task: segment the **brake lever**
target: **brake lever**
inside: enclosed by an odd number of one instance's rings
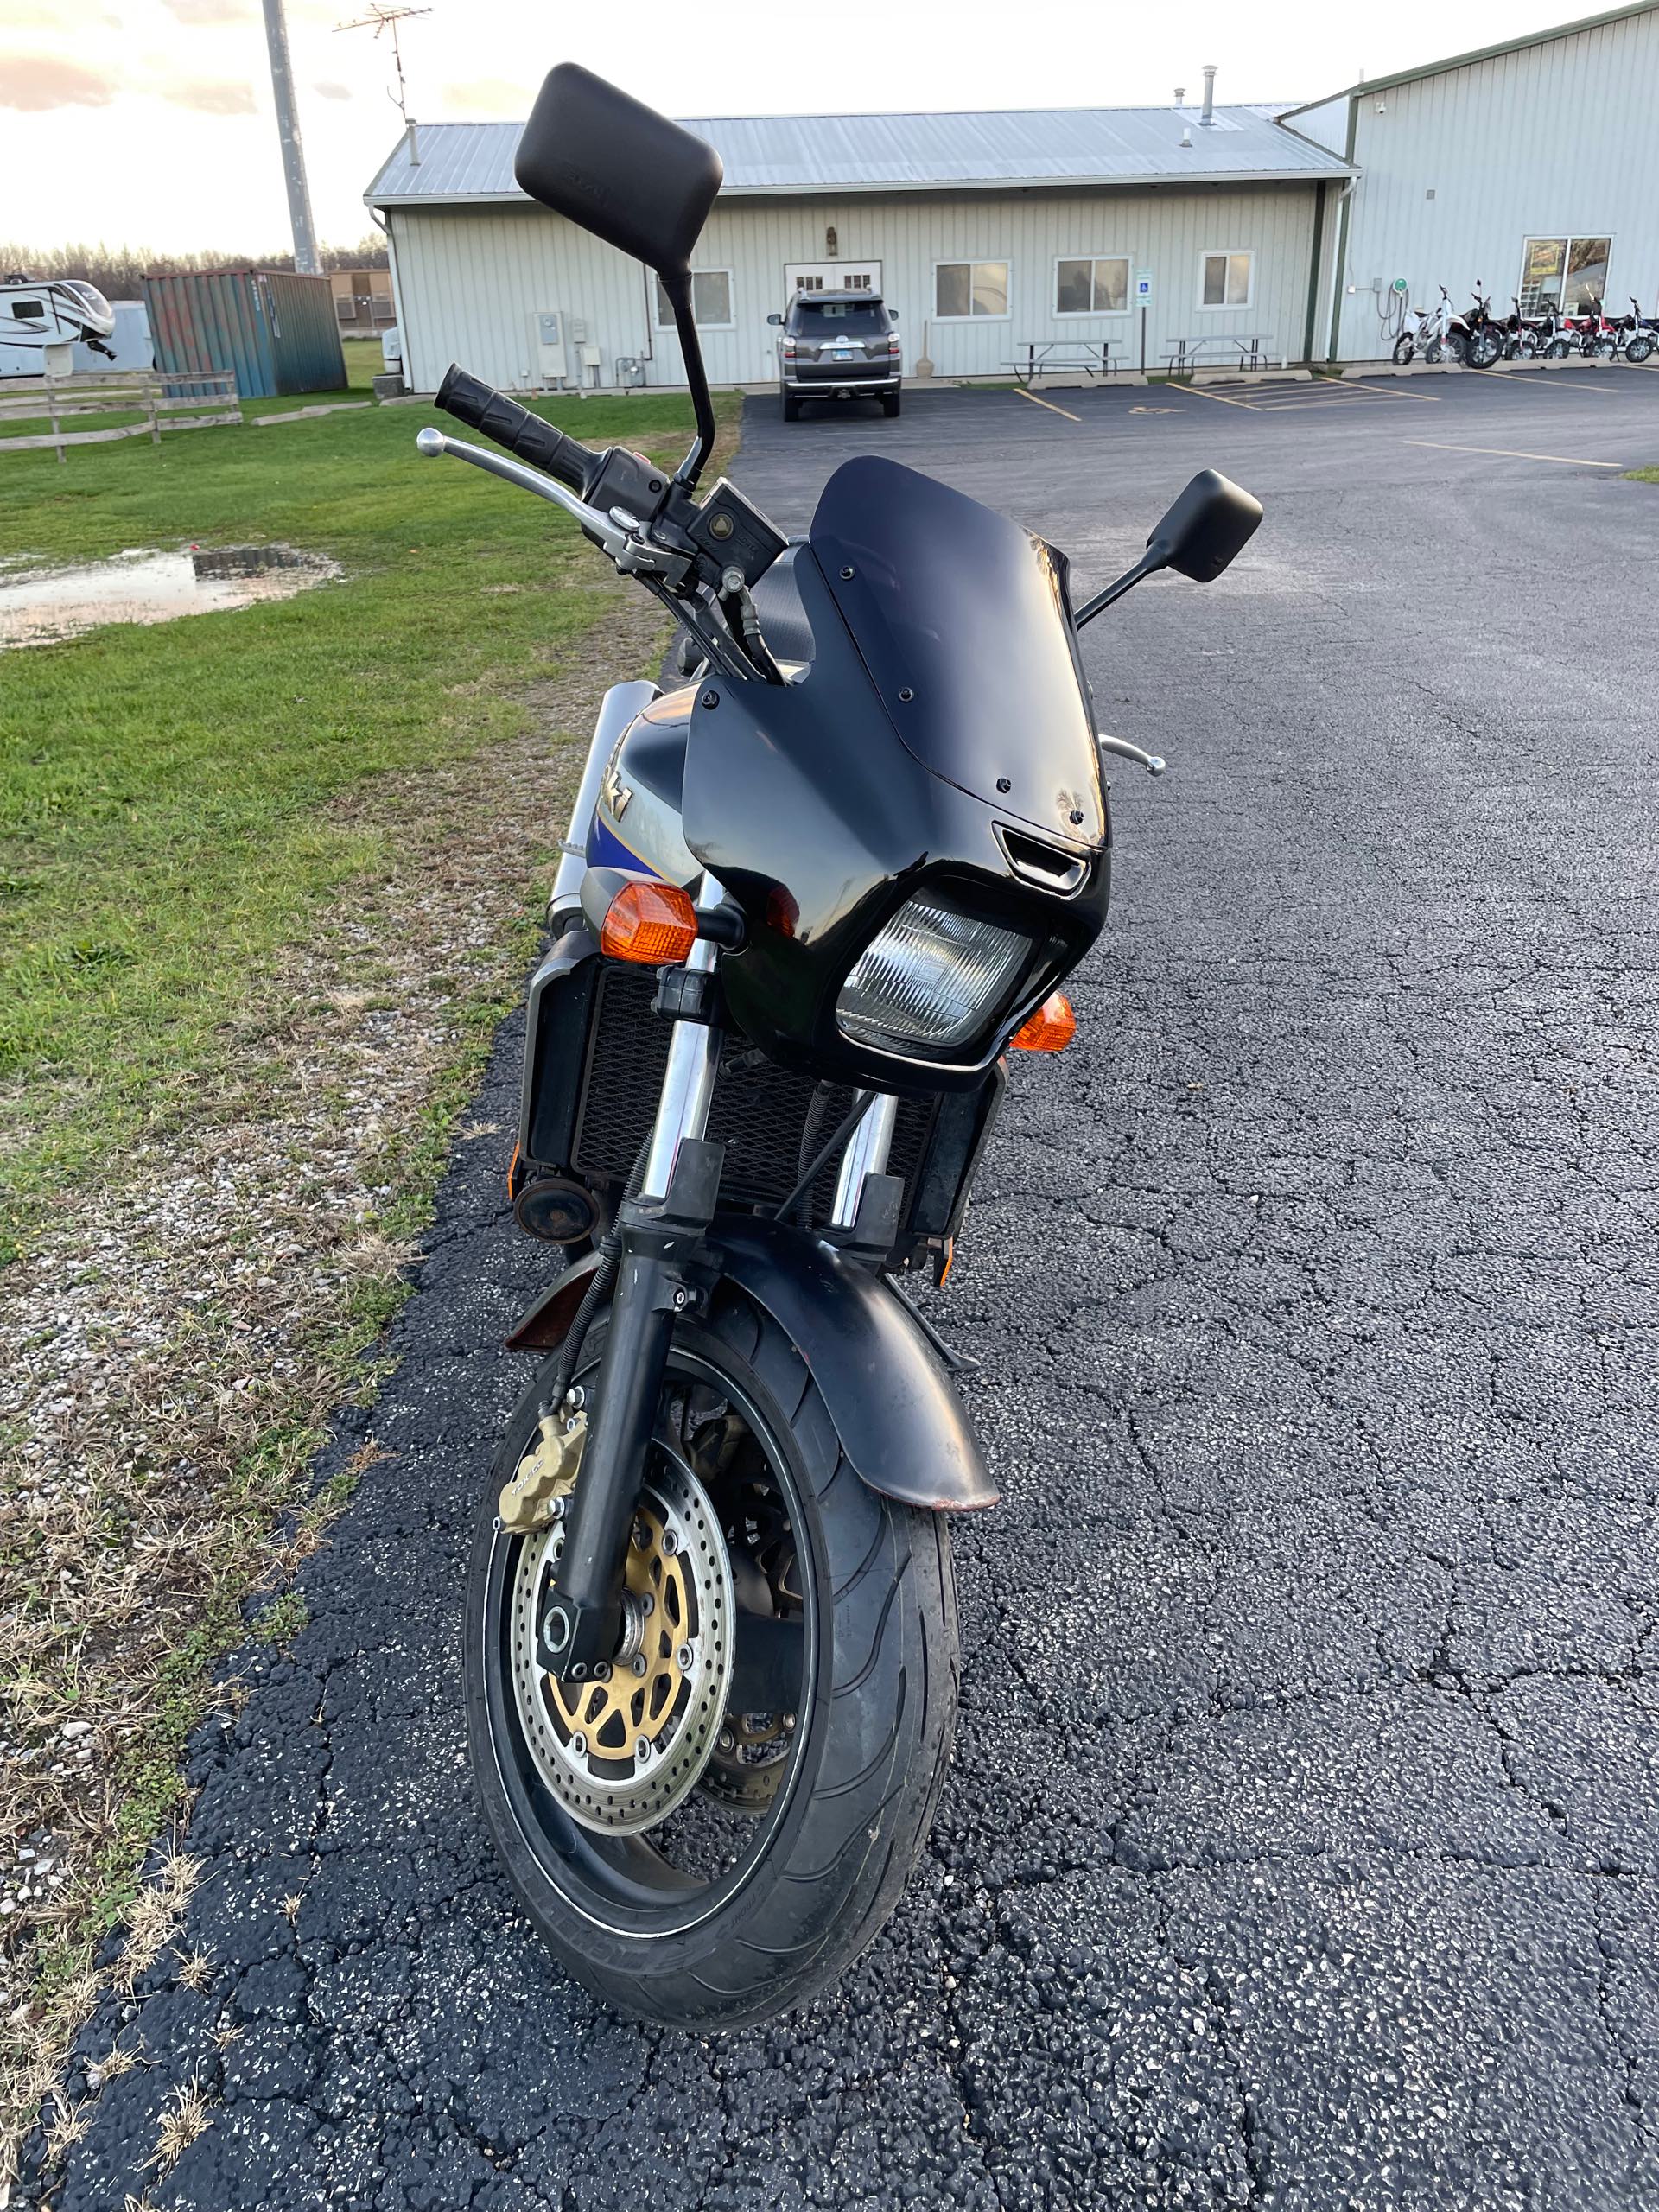
[[[1163,758],[1151,754],[1118,737],[1102,734],[1096,738],[1101,750],[1128,760],[1142,767],[1153,777],[1161,776],[1165,772],[1166,764]]]
[[[683,556],[664,551],[648,543],[643,524],[619,507],[607,515],[590,505],[550,476],[524,463],[454,438],[429,425],[416,433],[416,450],[426,459],[450,454],[556,505],[573,518],[623,573],[661,577],[673,585],[683,579],[690,565]]]

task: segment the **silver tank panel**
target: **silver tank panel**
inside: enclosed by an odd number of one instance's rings
[[[586,854],[588,865],[645,869],[664,880],[689,888],[702,872],[684,842],[682,830],[681,800],[687,725],[697,689],[690,685],[660,696],[623,729],[605,766]]]

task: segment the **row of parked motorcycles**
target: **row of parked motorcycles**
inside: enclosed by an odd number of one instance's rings
[[[1461,314],[1456,313],[1444,285],[1437,306],[1413,309],[1416,327],[1401,332],[1391,355],[1397,366],[1420,359],[1428,365],[1451,362],[1479,369],[1491,367],[1503,359],[1560,359],[1573,355],[1643,363],[1659,347],[1659,318],[1643,315],[1637,301],[1632,296],[1629,315],[1610,318],[1598,296],[1583,313],[1567,315],[1552,305],[1530,316],[1523,315],[1518,296],[1508,318],[1495,315],[1478,279],[1473,304]]]

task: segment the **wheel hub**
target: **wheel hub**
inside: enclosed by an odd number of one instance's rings
[[[731,1573],[721,1530],[702,1485],[659,1442],[636,1508],[626,1560],[622,1634],[614,1660],[580,1681],[556,1681],[540,1665],[537,1654],[539,1624],[550,1598],[564,1536],[563,1519],[524,1537],[512,1592],[511,1656],[515,1699],[528,1747],[540,1777],[573,1820],[605,1833],[636,1833],[660,1822],[696,1786],[714,1747],[731,1678],[734,1603]]]

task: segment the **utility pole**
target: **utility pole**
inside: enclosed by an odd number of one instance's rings
[[[293,83],[283,0],[263,0],[273,91],[283,160],[284,175],[297,271],[309,276],[321,273],[312,218]]]

